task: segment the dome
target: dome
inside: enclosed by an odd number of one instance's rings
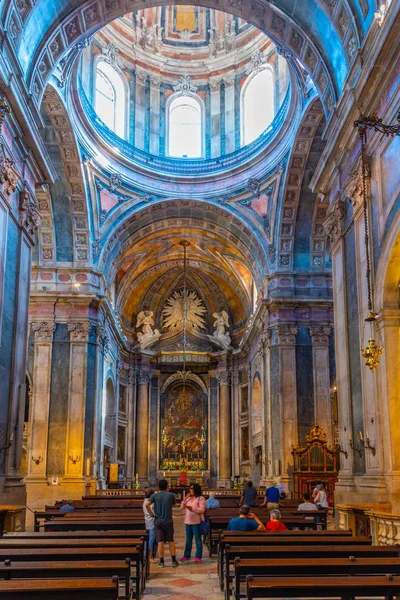
[[[148,168],[176,174],[200,174],[221,168],[221,159],[228,158],[230,168],[236,164],[247,163],[266,148],[280,130],[287,114],[290,97],[290,74],[286,61],[278,52],[274,43],[262,32],[242,19],[213,9],[196,6],[170,6],[145,9],[120,17],[104,27],[95,35],[83,53],[76,72],[78,113],[80,119],[84,119],[87,130],[102,140],[114,153]]]

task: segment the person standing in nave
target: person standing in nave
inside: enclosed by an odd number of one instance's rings
[[[202,494],[201,486],[197,483],[195,483],[189,487],[189,493],[181,504],[181,508],[185,510],[185,519],[184,519],[186,535],[186,541],[184,553],[180,560],[184,562],[190,559],[192,547],[193,537],[195,538],[196,550],[194,562],[200,562],[202,559],[202,554],[203,548],[201,536],[200,523],[204,516],[206,508],[206,502]]]
[[[279,508],[280,491],[276,486],[275,481],[273,481],[271,486],[268,489],[267,487],[264,502],[260,505],[260,509],[265,506],[270,509]]]
[[[243,490],[241,499],[240,506],[245,505],[247,505],[251,507],[256,507],[257,501],[257,489],[253,487],[253,483],[252,481],[248,481],[246,486]]]
[[[176,559],[176,546],[174,540],[174,530],[172,508],[175,503],[175,497],[173,493],[167,491],[168,483],[164,478],[159,481],[159,492],[152,494],[145,505],[149,515],[155,519],[154,523],[155,527],[156,540],[158,544],[158,548],[159,560],[158,564],[161,568],[165,567],[164,557],[165,549],[165,542],[168,542],[170,552],[172,559],[172,566],[178,568],[179,564]],[[151,506],[154,505],[154,512]]]

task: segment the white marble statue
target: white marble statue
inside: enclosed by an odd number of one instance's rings
[[[142,331],[137,332],[137,336],[141,350],[149,347],[158,340],[161,334],[160,334],[159,330],[155,329],[153,330],[154,325],[155,325],[153,317],[154,314],[153,311],[141,311],[138,315],[136,325],[136,329],[142,328]]]
[[[231,338],[229,334],[229,317],[226,311],[212,313],[215,320],[213,325],[215,330],[213,336],[210,336],[210,339],[225,349],[229,349],[231,342]]]

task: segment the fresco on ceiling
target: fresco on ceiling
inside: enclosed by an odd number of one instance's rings
[[[207,397],[197,385],[192,382],[186,382],[180,381],[169,387],[161,396],[160,414],[161,418],[160,429],[160,465],[171,462],[193,468],[207,459],[208,420],[207,415]],[[204,435],[204,445],[201,439]]]

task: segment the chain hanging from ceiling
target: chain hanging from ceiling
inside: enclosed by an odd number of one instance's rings
[[[384,124],[381,118],[378,117],[376,113],[368,116],[361,114],[359,119],[354,122],[354,126],[358,129],[361,141],[361,158],[362,180],[363,211],[365,231],[365,236],[364,240],[367,266],[366,271],[368,303],[368,314],[365,320],[370,326],[370,337],[365,348],[361,347],[361,352],[366,361],[366,365],[373,372],[380,363],[379,358],[382,354],[383,350],[383,345],[376,344],[375,337],[375,323],[377,316],[374,311],[373,300],[373,294],[371,274],[369,235],[368,201],[367,194],[367,186],[368,168],[366,152],[367,130],[372,129],[387,136],[393,136],[400,135],[400,109],[397,116],[398,125],[392,125]]]

